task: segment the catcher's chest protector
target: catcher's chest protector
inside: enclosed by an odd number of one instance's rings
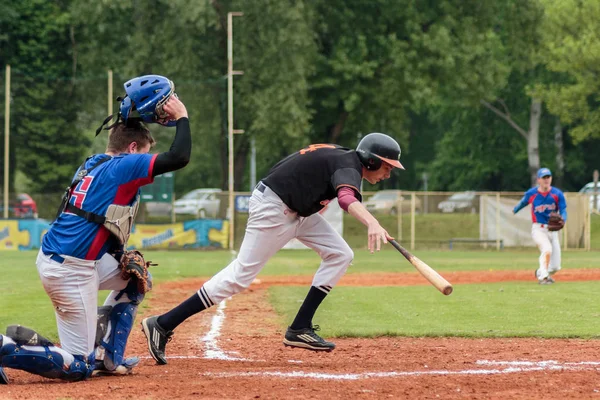
[[[102,225],[118,238],[121,245],[126,245],[129,239],[134,221],[139,208],[139,201],[140,197],[139,193],[134,202],[131,206],[125,206],[110,204],[105,214],[106,221]]]

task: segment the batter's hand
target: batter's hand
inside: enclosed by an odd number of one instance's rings
[[[375,250],[380,252],[381,246],[381,242],[386,243],[390,240],[394,240],[383,227],[377,222],[368,225],[368,249],[372,254]]]
[[[169,114],[171,120],[177,120],[181,118],[188,118],[188,113],[186,108],[184,104],[175,96],[171,96],[168,100],[163,107],[163,110]]]

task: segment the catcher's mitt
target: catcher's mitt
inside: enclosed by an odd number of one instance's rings
[[[561,230],[564,226],[565,223],[563,219],[559,213],[553,212],[552,214],[551,212],[548,222],[548,230],[551,231],[557,231]]]
[[[150,279],[149,278],[148,268],[152,265],[157,265],[150,262],[151,261],[146,262],[141,252],[134,250],[129,251],[125,251],[121,257],[119,267],[121,270],[121,278],[128,281],[132,276],[136,278],[138,289],[139,292],[143,294],[149,292],[152,288]]]

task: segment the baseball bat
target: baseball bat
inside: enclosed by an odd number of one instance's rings
[[[445,295],[450,295],[453,290],[453,286],[438,273],[424,262],[409,252],[394,240],[388,241],[418,270],[428,281],[442,293]]]

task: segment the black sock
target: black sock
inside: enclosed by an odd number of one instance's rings
[[[162,315],[157,319],[158,325],[167,331],[171,331],[173,330],[184,321],[191,316],[200,312],[207,308],[197,292],[195,294],[174,308]]]
[[[310,327],[312,323],[312,320],[317,309],[327,294],[323,291],[312,285],[290,328],[296,330]]]

